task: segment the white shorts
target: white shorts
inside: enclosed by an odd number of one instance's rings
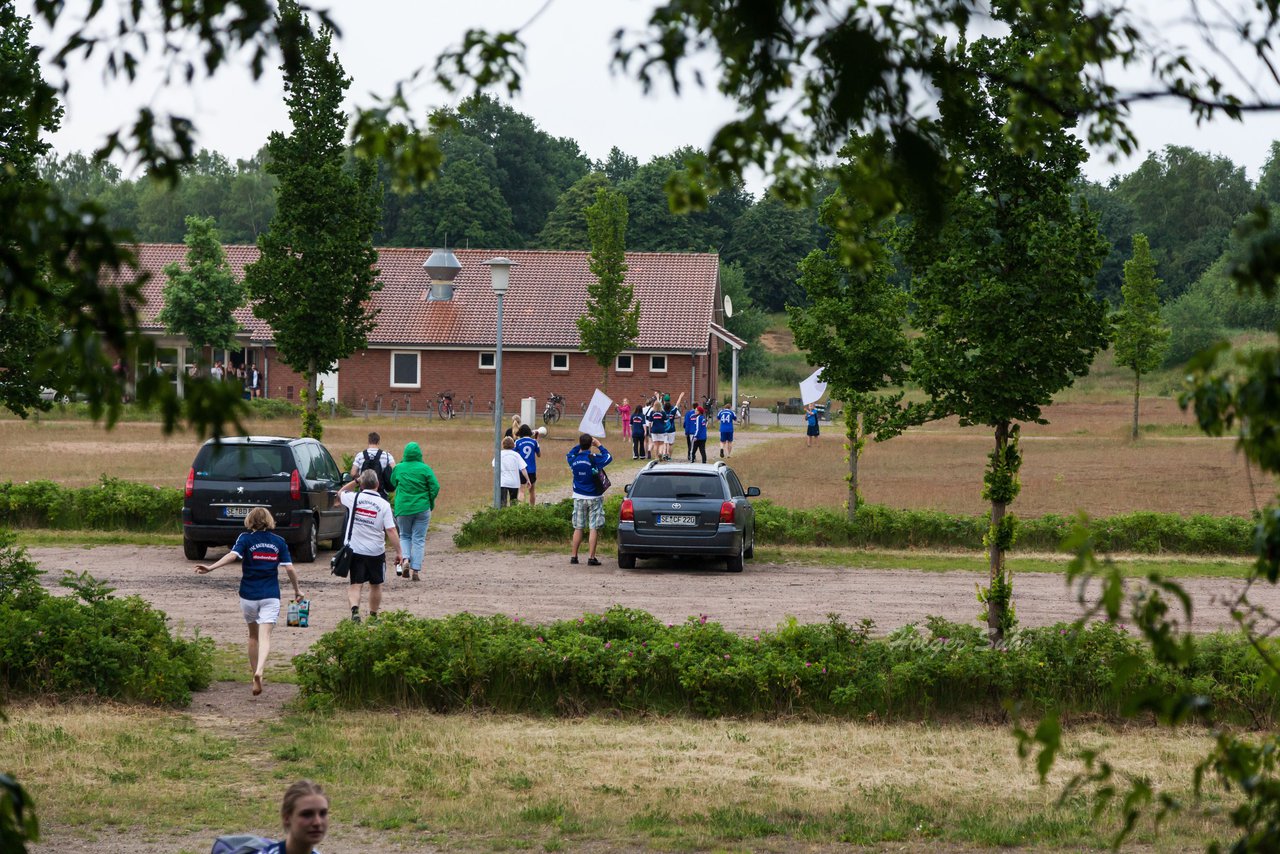
[[[240,598],[241,609],[247,624],[274,624],[278,622],[282,600],[275,598],[256,600],[248,600]]]
[[[664,434],[654,434],[654,443],[671,445],[675,434],[662,433]]]

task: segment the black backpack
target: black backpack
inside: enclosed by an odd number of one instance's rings
[[[391,471],[388,467],[385,471],[381,463],[383,452],[380,450],[370,458],[368,450],[364,450],[364,459],[361,465],[360,472],[372,470],[377,475],[379,484],[378,493],[385,499],[390,486],[389,479]]]

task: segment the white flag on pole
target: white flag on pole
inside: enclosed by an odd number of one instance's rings
[[[821,367],[812,373],[809,377],[800,383],[800,389],[802,402],[806,405],[820,401],[826,393],[827,384],[820,380]]]
[[[604,425],[604,421],[611,409],[613,402],[603,391],[596,389],[579,425],[579,431],[597,438],[605,438],[606,434]]]

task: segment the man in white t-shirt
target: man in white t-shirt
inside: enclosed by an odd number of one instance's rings
[[[402,553],[397,527],[390,504],[378,494],[378,476],[373,470],[364,470],[358,479],[343,485],[335,498],[354,515],[354,521],[349,521],[351,532],[348,542],[353,553],[349,577],[350,583],[348,597],[352,620],[360,623],[359,606],[364,584],[369,583],[369,617],[376,618],[381,602],[381,587],[385,578],[386,538],[390,536],[398,563]]]

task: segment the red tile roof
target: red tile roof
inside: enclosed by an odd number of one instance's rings
[[[483,348],[493,344],[496,304],[486,260],[501,256],[515,262],[504,302],[503,347],[580,349],[576,318],[584,312],[587,284],[594,282],[586,252],[557,251],[453,249],[462,268],[454,282],[454,295],[448,303],[423,298],[431,286],[423,267],[431,249],[384,248],[379,250],[380,290],[372,299],[378,322],[369,337],[370,345]],[[717,295],[719,256],[707,253],[626,253],[628,281],[641,305],[640,334],[634,351],[705,351]],[[142,291],[147,301],[140,313],[143,329],[160,329],[155,319],[161,307],[165,265],[185,259],[186,247],[180,244],[141,244],[136,247],[140,269],[152,274]],[[270,343],[272,331],[246,307],[234,314],[256,343]],[[255,246],[226,246],[229,265],[238,278],[259,253]]]

